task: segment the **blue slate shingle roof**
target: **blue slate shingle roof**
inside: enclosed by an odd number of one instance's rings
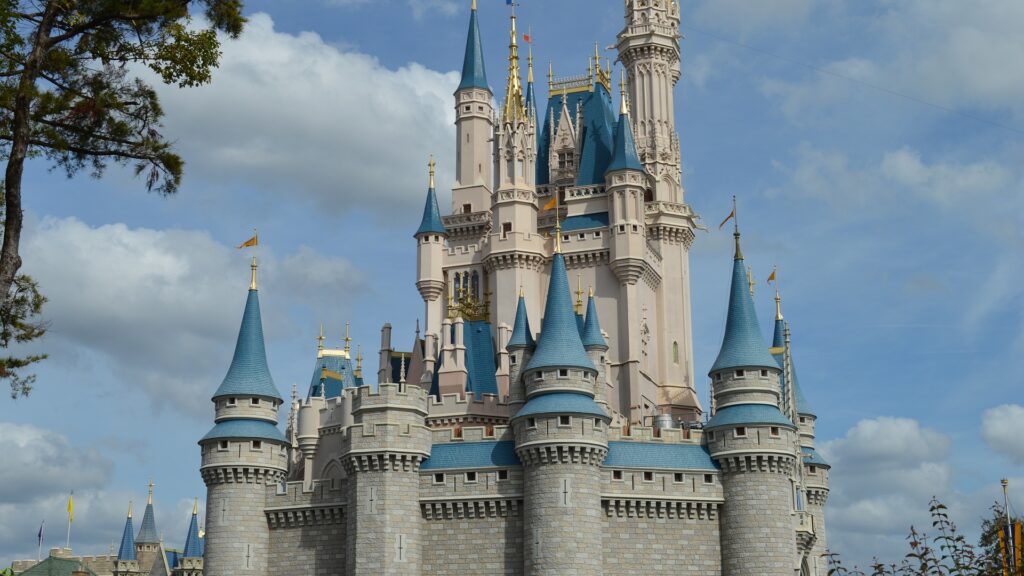
[[[795,428],[794,424],[774,405],[760,404],[742,404],[729,406],[718,410],[705,426],[705,429],[727,426],[764,424],[785,426],[791,428]]]
[[[325,356],[317,359],[311,381],[307,397],[319,397],[321,393],[321,379],[325,390],[324,398],[338,398],[344,388],[358,387],[357,380],[354,376],[354,368],[351,359],[340,356]],[[333,374],[324,375],[324,368]],[[334,377],[334,373],[341,376],[340,380]]]
[[[495,350],[492,336],[490,323],[485,321],[464,321],[464,341],[466,348],[466,365],[468,373],[467,386],[467,391],[473,392],[478,399],[483,394],[498,394],[496,375]]]
[[[182,552],[182,557],[189,558],[196,558],[202,556],[202,549],[198,531],[197,514],[192,514],[185,542],[184,548]]]
[[[590,295],[588,300],[585,324],[582,337],[582,341],[585,348],[600,347],[607,349],[607,345],[601,331],[594,296]]]
[[[591,94],[586,92],[576,92],[567,94],[554,94],[549,97],[542,129],[538,131],[539,144],[536,159],[536,185],[550,184],[549,161],[550,140],[553,126],[557,129],[557,123],[561,111],[563,97],[566,101],[566,106],[574,118],[577,105],[583,102]]]
[[[132,517],[129,515],[126,520],[117,558],[118,560],[127,561],[132,561],[136,560],[135,550],[134,531],[132,521]]]
[[[611,441],[608,444],[608,454],[602,466],[608,468],[666,469],[687,470],[718,470],[717,466],[711,458],[705,446],[697,444],[671,444],[647,442]]]
[[[476,88],[489,89],[487,82],[476,10],[472,10],[470,19],[461,80],[457,90],[461,90],[469,88]]]
[[[824,467],[831,468],[830,464],[813,448],[809,447],[801,447],[804,463]]]
[[[181,552],[177,550],[169,549],[165,549],[165,558],[167,562],[168,567],[173,568],[177,566],[181,558],[183,557]]]
[[[778,369],[778,365],[771,355],[763,338],[749,290],[748,277],[742,256],[734,260],[732,279],[725,332],[720,352],[709,373],[731,368],[758,367]]]
[[[517,309],[512,332],[507,347],[509,349],[514,347],[527,348],[533,348],[536,344],[530,327],[528,315],[525,303],[525,298],[521,295],[518,300]]]
[[[428,190],[422,217],[420,225],[414,236],[418,236],[426,233],[435,234],[448,234],[442,222],[437,201],[436,191],[434,187],[430,187]]]
[[[609,93],[601,83],[595,83],[593,92],[588,93],[583,102],[583,121],[579,131],[579,138],[582,142],[576,181],[576,185],[586,185],[605,184],[604,174],[612,158],[615,118],[611,110],[611,99]]]
[[[581,393],[565,392],[555,392],[531,397],[520,411],[516,414],[515,418],[545,414],[580,414],[607,417],[605,412],[591,397]]]
[[[268,370],[263,334],[259,302],[257,290],[251,289],[248,294],[241,324],[232,361],[227,373],[213,397],[215,399],[221,397],[235,395],[248,395],[265,397],[283,401]]]
[[[263,420],[235,419],[218,422],[199,442],[217,439],[255,439],[286,442],[284,435],[274,424]]]
[[[609,217],[608,212],[599,212],[594,213],[571,216],[564,219],[561,223],[561,228],[562,232],[567,232],[598,228],[607,228],[609,224]]]
[[[815,416],[808,403],[802,391],[797,374],[795,363],[791,357],[791,367],[793,379],[793,394],[794,392],[797,413],[804,415]],[[783,319],[776,319],[774,329],[772,348],[781,348],[785,346],[784,331],[784,325],[785,323]],[[780,353],[773,355],[783,372],[780,376],[780,382],[782,393],[786,398],[789,392],[784,367],[784,354]]]
[[[620,113],[615,133],[615,138],[612,151],[612,159],[605,172],[609,172],[619,170],[630,170],[643,171],[643,167],[639,160],[628,114]]]
[[[433,470],[517,466],[522,465],[514,452],[514,441],[482,441],[478,442],[463,442],[434,444],[431,449],[431,456],[421,464],[421,470]]]
[[[152,503],[148,503],[145,509],[143,520],[139,532],[134,541],[141,543],[150,543],[154,544],[159,542],[159,535],[156,528],[155,521],[155,517]]]
[[[564,260],[561,253],[556,253],[553,258],[541,334],[535,350],[525,370],[529,371],[543,368],[564,367],[575,367],[591,370],[595,370],[583,347],[576,321],[569,289]]]
[[[585,325],[585,317],[581,314],[575,313],[576,326],[582,342]]]

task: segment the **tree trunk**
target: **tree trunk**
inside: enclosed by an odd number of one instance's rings
[[[31,135],[31,112],[35,83],[49,47],[49,36],[59,9],[57,0],[51,0],[46,3],[46,8],[34,35],[33,46],[27,57],[19,82],[13,110],[11,147],[5,174],[5,215],[3,244],[0,250],[0,298],[8,298],[11,286],[22,263],[19,250],[23,219],[21,191],[24,163],[28,153],[29,140]]]

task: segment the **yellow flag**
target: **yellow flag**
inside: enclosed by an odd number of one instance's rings
[[[258,246],[258,235],[254,230],[254,235],[248,240],[243,243],[237,247],[239,249]]]
[[[721,229],[727,222],[735,217],[735,209],[733,209],[730,213],[721,223],[719,227]]]
[[[69,523],[73,522],[74,517],[73,506],[73,490],[69,495],[67,506],[67,511],[69,518]]]
[[[550,210],[556,207],[557,203],[557,196],[553,195],[551,199],[542,207],[542,210]]]
[[[772,282],[776,280],[776,272],[774,269],[767,279],[767,283],[770,285]]]

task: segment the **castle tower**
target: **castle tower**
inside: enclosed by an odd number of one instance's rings
[[[811,409],[802,391],[792,357],[788,324],[782,315],[780,294],[776,288],[776,314],[771,352],[784,372],[781,386],[786,413],[797,422],[799,437],[798,441],[802,465],[797,476],[798,488],[797,496],[798,508],[804,508],[812,518],[810,526],[802,526],[803,532],[812,534],[810,550],[803,551],[808,573],[813,576],[824,575],[827,571],[824,555],[827,549],[827,541],[824,508],[829,492],[829,475],[830,465],[815,450],[815,434],[816,416]],[[808,543],[806,538],[802,543]]]
[[[492,205],[493,220],[488,249],[483,261],[490,275],[489,289],[492,293],[491,316],[497,324],[514,324],[509,309],[498,304],[513,301],[517,289],[524,288],[529,294],[540,294],[541,271],[546,255],[545,238],[537,234],[538,209],[535,188],[537,139],[535,105],[528,106],[521,80],[515,16],[514,12],[511,18],[508,77],[505,97],[495,135],[495,163],[497,167],[496,189]]]
[[[589,553],[603,538],[602,529],[600,465],[607,454],[607,428],[610,418],[594,400],[594,382],[598,374],[584,348],[575,320],[563,256],[558,250],[556,236],[556,252],[553,257],[542,330],[534,352],[521,374],[526,388],[527,402],[512,419],[516,452],[523,465],[524,483],[524,575],[551,576],[571,574],[601,575],[603,569],[601,553]]]
[[[443,263],[447,231],[441,221],[435,189],[435,164],[432,157],[429,163],[429,184],[421,223],[414,236],[417,242],[417,279],[416,286],[424,301],[426,334],[440,335],[442,315],[442,297],[445,287]]]
[[[139,531],[134,540],[135,552],[135,557],[138,561],[140,566],[152,566],[160,551],[161,538],[157,530],[153,505],[153,495],[154,483],[149,481],[147,503]]]
[[[530,327],[525,297],[521,291],[517,304],[516,313],[511,335],[506,348],[509,355],[509,397],[510,415],[513,416],[526,401],[526,394],[522,371],[529,361],[536,345],[532,331]]]
[[[612,152],[612,159],[607,168],[605,176],[609,208],[609,229],[612,237],[610,255],[611,267],[619,283],[618,305],[619,331],[616,340],[620,370],[619,405],[622,412],[630,417],[630,422],[640,423],[642,419],[640,391],[641,371],[641,310],[639,305],[641,288],[638,284],[646,267],[646,248],[644,206],[644,193],[649,181],[636,152],[627,102],[622,92],[619,115]]]
[[[267,576],[270,532],[263,510],[266,486],[275,485],[284,478],[287,470],[287,440],[277,427],[278,411],[283,401],[271,377],[267,364],[256,280],[256,260],[252,264],[252,277],[232,362],[224,379],[212,398],[215,408],[215,425],[199,442],[202,455],[201,475],[207,487],[205,575],[210,576],[242,575]]]
[[[198,500],[194,504],[183,551],[172,571],[173,576],[203,576],[204,567],[203,562],[203,539],[199,536],[198,519]]]
[[[685,202],[681,176],[679,141],[675,126],[673,89],[680,76],[679,11],[678,1],[626,0],[625,5],[625,28],[619,33],[617,47],[620,58],[627,70],[629,100],[632,110],[638,156],[648,176],[643,206],[647,223],[646,238],[662,257],[661,283],[657,296],[657,317],[671,320],[657,325],[659,391],[658,406],[661,412],[674,414],[689,420],[698,420],[702,411],[696,393],[692,349],[691,296],[688,252],[694,238],[695,214]]]
[[[597,370],[597,375],[594,382],[594,400],[607,412],[608,405],[607,401],[606,356],[608,347],[600,326],[593,290],[592,288],[589,294],[585,322],[581,337],[583,345],[592,363]]]
[[[391,384],[380,382],[376,393],[368,387],[359,387],[352,399],[352,411],[355,422],[348,430],[344,440],[341,459],[348,476],[346,519],[346,574],[377,574],[389,576],[415,576],[421,574],[423,537],[422,517],[419,501],[419,466],[431,453],[431,432],[424,424],[427,413],[427,391],[415,384]]]
[[[130,502],[122,538],[115,563],[113,572],[114,576],[132,576],[140,574],[140,566],[136,554],[136,546],[133,533],[132,516],[132,507]]]
[[[753,574],[769,576],[793,576],[797,555],[794,519],[795,505],[792,477],[796,463],[796,427],[780,410],[780,369],[764,341],[749,291],[748,278],[740,246],[739,228],[735,230],[736,248],[725,333],[719,354],[710,371],[715,410],[714,415],[705,426],[705,436],[710,454],[720,467],[725,501],[721,513],[721,551],[723,576],[743,576]]]
[[[452,214],[462,214],[482,211],[490,209],[492,178],[492,146],[494,109],[493,104],[493,95],[487,83],[479,29],[477,21],[476,1],[472,6],[461,80],[455,94],[456,130],[456,180],[452,196]]]

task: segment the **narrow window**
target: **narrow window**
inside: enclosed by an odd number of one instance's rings
[[[766,369],[762,369],[760,373],[762,378],[764,378],[768,377],[768,370]]]
[[[601,231],[595,231],[593,234],[594,238],[600,238],[602,235]]]
[[[232,406],[235,405],[236,405],[237,399],[233,397],[229,397],[227,401],[227,404]]]
[[[644,471],[643,474],[643,480],[646,482],[653,482],[654,480],[654,473],[650,471]]]
[[[746,429],[745,427],[736,427],[734,433],[737,438],[745,437],[747,436]]]
[[[559,426],[571,426],[571,417],[566,415],[560,415],[559,418]]]
[[[715,379],[717,382],[721,382],[723,377],[721,373],[717,373],[716,375],[715,373]]]
[[[673,358],[673,362],[678,365],[679,363],[679,346],[677,341],[673,341],[672,350]]]
[[[530,428],[536,428],[536,422],[535,418],[530,417],[532,418],[528,418],[527,423],[527,427]]]
[[[467,112],[471,111],[471,107],[470,105],[466,105],[464,109]],[[469,140],[469,134],[467,134],[467,143]]]
[[[258,398],[252,398],[251,401],[251,405],[258,406],[260,403],[260,399]]]
[[[262,450],[262,442],[258,440],[253,440],[252,443],[252,449],[255,450]]]
[[[625,231],[625,225],[619,225],[618,230],[620,233],[624,233]]]
[[[472,206],[470,203],[466,203],[462,205],[463,211],[464,214],[468,214],[472,212]]]
[[[503,481],[508,480],[509,476],[509,471],[507,470],[498,470],[497,474],[497,478],[499,481]]]
[[[512,229],[512,223],[510,222],[503,222],[502,225],[502,238],[506,238],[509,233],[511,233]]]
[[[440,485],[445,483],[445,474],[443,473],[435,473],[433,476],[433,483],[437,485]]]
[[[465,483],[477,483],[477,472],[473,471],[465,472]]]
[[[570,240],[570,236],[567,234],[566,234],[562,236],[563,241],[567,242]]]
[[[704,474],[704,483],[707,484],[713,484],[714,480],[712,474]]]
[[[780,436],[780,428],[776,426],[774,426],[770,428],[770,435],[774,437],[776,437]]]
[[[515,355],[510,355],[510,364],[514,365],[517,364],[517,356]]]
[[[799,416],[799,422],[802,424],[806,423],[806,417],[801,416],[800,418]]]
[[[612,475],[612,479],[617,481],[621,481],[623,478],[623,472],[620,470],[613,470]]]
[[[815,474],[817,473],[817,469],[815,465],[810,465],[808,469],[809,473],[811,474]]]
[[[638,232],[638,225],[634,225],[636,224],[632,225],[632,231],[634,232]]]
[[[595,417],[594,422],[594,427],[596,430],[600,430],[602,425],[602,423],[601,419]]]
[[[584,240],[585,238],[585,233],[579,233],[577,236],[578,240]]]
[[[568,376],[568,369],[559,369],[558,372],[558,377],[561,378],[567,378]]]
[[[684,477],[683,473],[677,473],[679,472],[675,473],[674,474],[673,481],[676,483],[683,483],[684,481]]]
[[[713,441],[715,438],[715,433],[713,430],[707,432],[708,438],[709,441]]]
[[[220,450],[228,450],[229,448],[229,444],[227,440],[221,440],[218,446]]]

